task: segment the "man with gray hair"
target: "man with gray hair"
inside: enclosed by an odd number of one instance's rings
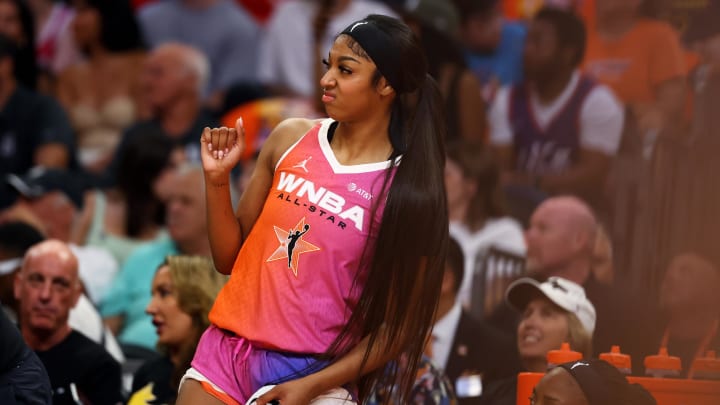
[[[0,211],[0,259],[21,259],[30,247],[46,238],[58,240],[69,243],[71,232],[83,203],[83,189],[74,176],[64,171],[37,168],[22,176],[9,175],[6,180],[9,186],[8,192],[16,202],[6,209]],[[70,244],[71,248],[79,263],[79,271],[84,290],[77,303],[70,311],[69,323],[72,328],[104,346],[109,353],[120,362],[125,361],[122,352],[117,342],[104,325],[95,305],[104,295],[118,270],[118,264],[111,254],[103,248],[92,246],[79,246]],[[3,308],[8,309],[8,316],[15,322],[18,305],[11,288],[0,288],[0,298]],[[20,260],[16,260],[14,266],[10,260],[0,272],[0,287],[11,285],[15,273],[19,271],[21,265]]]
[[[77,303],[82,291],[78,270],[78,261],[68,245],[58,240],[48,240],[32,246],[25,255],[22,266],[14,281],[14,294],[19,303],[19,318],[22,336],[29,347],[33,349],[44,365],[51,382],[54,404],[74,404],[88,402],[95,404],[114,404],[122,402],[120,365],[98,344],[72,329],[68,322],[70,309]]]
[[[529,227],[526,231],[525,236],[527,245],[526,264],[526,270],[531,274],[546,277],[554,276],[561,277],[582,285],[586,283],[591,276],[593,249],[598,226],[595,216],[591,208],[584,202],[576,197],[566,196],[561,196],[548,199],[538,206],[531,217]]]
[[[209,62],[202,52],[188,45],[177,43],[165,43],[153,49],[146,59],[141,79],[143,100],[151,114],[150,118],[133,125],[125,131],[105,177],[102,181],[103,185],[114,185],[118,162],[128,144],[136,137],[151,133],[161,134],[172,140],[184,153],[186,159],[192,162],[200,162],[199,142],[196,141],[205,127],[215,127],[219,124],[202,105],[202,90],[209,78]]]

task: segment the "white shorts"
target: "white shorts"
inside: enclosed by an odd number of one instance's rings
[[[310,405],[355,405],[357,404],[352,398],[348,390],[344,388],[340,387],[330,390],[314,399],[310,403]],[[268,391],[272,389],[275,385],[268,385],[261,388],[252,395],[246,405],[253,405],[258,398]]]
[[[314,399],[310,403],[310,405],[357,405],[357,402],[354,401],[349,391],[344,388],[340,387],[330,390]],[[186,379],[191,379],[209,384],[213,389],[219,393],[228,395],[224,391],[210,381],[210,380],[195,369],[190,367],[182,377],[179,385],[182,386]],[[269,385],[262,387],[251,396],[246,405],[252,405],[257,399],[259,397],[274,387],[274,385]]]
[[[181,379],[179,384],[179,388],[181,388],[184,382],[188,379],[196,380],[201,383],[205,382],[211,386],[215,390],[220,393],[225,394],[225,392],[206,377],[198,371],[191,366],[184,374]]]

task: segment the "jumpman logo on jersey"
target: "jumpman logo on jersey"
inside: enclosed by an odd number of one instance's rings
[[[280,245],[266,261],[267,262],[284,259],[287,259],[288,268],[292,270],[294,275],[297,277],[299,268],[299,258],[300,254],[320,250],[320,248],[302,239],[310,231],[310,225],[305,223],[304,216],[293,229],[286,231],[274,225],[274,230],[277,238]]]
[[[307,158],[303,160],[299,163],[293,166],[295,168],[300,168],[304,170],[307,174],[309,172],[306,166],[308,161],[312,159],[312,156],[308,156]]]
[[[293,252],[298,241],[304,234],[308,232],[310,228],[310,224],[305,224],[303,227],[303,231],[295,230],[293,232],[292,228],[287,237],[288,242],[287,245],[288,267],[291,268],[292,266],[292,262]]]

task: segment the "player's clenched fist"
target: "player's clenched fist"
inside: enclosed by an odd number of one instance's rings
[[[202,164],[208,180],[212,181],[227,182],[228,176],[233,167],[239,163],[241,155],[244,150],[244,129],[242,119],[238,118],[235,128],[219,127],[221,128],[210,128],[206,127],[203,131],[201,138],[201,154]]]

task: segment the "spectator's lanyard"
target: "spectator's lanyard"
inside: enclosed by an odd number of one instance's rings
[[[696,352],[694,357],[692,358],[690,368],[688,372],[688,379],[692,379],[694,374],[694,361],[704,355],[710,342],[717,332],[719,322],[717,317],[701,341]],[[666,327],[661,343],[661,347],[667,348],[668,343],[669,339],[669,331]]]

